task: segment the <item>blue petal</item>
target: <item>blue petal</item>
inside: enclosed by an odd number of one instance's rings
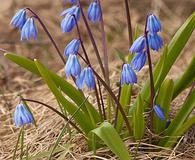
[[[86,73],[86,67],[84,70],[83,69],[81,73],[77,78],[76,83],[78,88],[81,89],[83,89],[85,81]]]
[[[137,71],[140,71],[145,64],[146,60],[146,55],[147,57],[146,52],[140,52],[132,59],[131,64],[132,68]]]
[[[140,52],[144,49],[146,42],[146,40],[144,36],[141,36],[137,38],[134,42],[129,50],[130,50],[132,54],[136,52]]]
[[[93,72],[90,67],[87,67],[86,78],[86,84],[89,89],[94,89],[95,85],[95,81],[94,77]]]
[[[96,2],[95,1],[91,3],[88,9],[88,19],[94,23],[95,23],[99,21],[101,17],[101,12],[100,5]]]
[[[161,107],[159,105],[155,105],[154,108],[154,110],[157,116],[158,117],[162,120],[164,121],[165,120],[165,116],[163,111]]]
[[[80,40],[76,39],[73,39],[66,47],[64,51],[64,55],[68,57],[70,54],[77,54],[79,49],[80,44]]]
[[[148,27],[148,30],[153,33],[157,33],[157,32],[161,31],[161,26],[160,22],[154,14],[151,14],[148,18],[148,23],[147,21],[148,25],[147,23]]]
[[[152,50],[159,51],[159,49],[161,49],[163,45],[163,41],[161,37],[157,34],[152,34],[151,32],[148,36],[149,45]]]
[[[19,127],[24,125],[27,124],[33,123],[33,117],[29,110],[28,110],[24,104],[21,103],[17,105],[16,108],[14,115],[14,120],[16,127]]]

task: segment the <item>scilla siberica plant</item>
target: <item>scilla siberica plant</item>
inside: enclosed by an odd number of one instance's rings
[[[113,92],[110,84],[108,58],[107,53],[106,34],[104,28],[104,22],[100,0],[92,0],[89,5],[86,15],[80,0],[71,0],[67,2],[74,5],[61,13],[62,18],[61,27],[62,32],[76,32],[79,37],[76,37],[65,46],[64,55],[67,59],[67,61],[63,56],[55,41],[40,17],[31,8],[25,8],[18,11],[11,21],[11,25],[18,28],[21,32],[21,40],[25,40],[29,41],[31,38],[38,39],[36,25],[39,23],[55,48],[65,67],[65,74],[67,78],[72,78],[75,85],[68,82],[63,78],[54,73],[48,69],[37,59],[33,61],[27,58],[4,51],[7,58],[40,77],[44,80],[60,105],[62,110],[59,111],[48,105],[38,101],[30,99],[21,98],[20,102],[16,107],[14,118],[15,123],[17,127],[23,126],[32,123],[36,123],[26,102],[28,101],[41,104],[50,109],[67,121],[52,149],[50,150],[49,159],[51,158],[67,128],[67,124],[70,124],[76,131],[85,135],[89,145],[89,149],[93,149],[95,154],[95,149],[105,144],[115,154],[122,160],[129,160],[134,153],[130,147],[124,145],[124,139],[132,138],[131,141],[138,141],[137,146],[142,145],[142,143],[149,143],[169,148],[174,147],[179,137],[183,135],[195,122],[195,117],[190,115],[195,106],[195,92],[194,87],[195,73],[194,69],[195,65],[195,57],[192,57],[191,62],[183,74],[176,80],[166,79],[166,76],[184,47],[192,33],[195,27],[195,14],[193,13],[180,28],[175,34],[168,46],[164,43],[159,33],[163,30],[161,24],[158,18],[153,14],[148,14],[146,20],[144,33],[141,36],[133,35],[128,1],[124,0],[126,10],[129,34],[129,48],[128,61],[124,55],[124,62],[121,66],[120,82],[119,91],[117,95]],[[102,74],[96,71],[88,56],[78,23],[82,17],[94,49],[94,53],[97,58]],[[141,88],[134,103],[130,105],[132,89],[140,79],[136,75],[144,66],[148,59],[149,73],[149,79]],[[180,109],[172,119],[168,116],[171,110],[171,102],[185,89],[191,86],[190,92]],[[94,24],[101,26],[102,42],[104,58],[100,58],[99,50],[89,23],[90,21]],[[97,107],[89,102],[83,91],[85,84],[89,90],[94,90],[97,103]],[[152,55],[151,51],[161,53],[160,58],[155,66],[152,65]],[[104,87],[108,95],[106,101],[103,97],[101,88]],[[66,110],[70,118],[62,111]],[[139,147],[134,147],[137,148],[136,153],[139,153]],[[86,65],[80,65],[81,60]],[[100,138],[94,140],[94,135]],[[82,48],[83,54],[79,53]],[[146,127],[148,128],[149,132],[147,132]],[[21,131],[19,135],[23,135]],[[14,151],[14,159],[16,155]],[[20,157],[23,157],[23,152]],[[71,100],[67,99],[68,96]]]

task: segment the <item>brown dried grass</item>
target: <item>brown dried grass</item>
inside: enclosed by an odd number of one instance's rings
[[[38,26],[41,42],[20,43],[19,39],[19,34],[9,26],[9,20],[17,9],[26,6],[31,6],[41,16],[59,45],[61,51],[72,36],[76,36],[75,33],[62,35],[59,27],[60,19],[59,13],[62,11],[61,1],[50,1],[52,0],[42,1],[37,0],[31,1],[0,0],[4,2],[0,5],[0,31],[1,35],[0,42],[1,47],[32,58],[38,58],[53,70],[56,71],[60,70],[59,74],[63,76],[63,71],[59,69],[63,67],[60,62],[59,58],[55,55],[55,51],[44,34],[41,34],[42,30]],[[18,102],[17,95],[21,94],[25,97],[35,99],[51,105],[56,108],[58,108],[57,104],[53,96],[48,90],[46,86],[42,84],[41,79],[36,77],[25,71],[1,57],[0,60],[1,65],[0,80],[0,143],[0,159],[5,160],[11,159],[19,130],[13,125],[12,118],[15,105]],[[155,0],[151,2],[147,1],[133,1],[131,10],[133,26],[139,23],[143,29],[144,18],[147,12],[154,10],[161,17],[164,30],[163,35],[166,42],[169,41],[176,30],[193,10],[194,3],[193,0],[179,1],[159,1]],[[111,81],[112,87],[117,93],[117,87],[116,83],[119,75],[121,62],[115,58],[115,48],[122,50],[127,53],[128,45],[127,29],[124,17],[125,15],[122,2],[108,0],[103,2],[103,8],[106,27],[109,39],[108,44],[108,49],[110,61]],[[40,105],[29,103],[35,116],[37,123],[37,129],[33,125],[25,127],[25,144],[29,144],[29,152],[31,156],[42,151],[47,151],[54,143],[64,124],[64,121],[52,112]],[[137,159],[153,159],[159,157],[165,159],[193,159],[195,156],[194,126],[192,129],[182,137],[177,146],[172,151],[164,148],[159,152],[155,151],[160,147],[141,142]],[[70,138],[68,133],[63,136],[61,144],[70,144],[68,153],[64,155],[64,159],[91,159],[94,157],[92,152],[88,152],[86,147],[87,145],[82,134],[75,134]],[[195,49],[194,45],[195,39],[194,36],[185,48],[182,55],[168,75],[171,78],[175,78],[182,73],[188,64],[191,56],[194,55]],[[116,159],[112,153],[105,147],[97,151],[97,159]],[[172,114],[175,114],[183,102],[188,91],[186,91],[172,103]],[[135,94],[139,88],[147,77],[147,64],[139,74],[139,84],[134,90]],[[96,25],[94,34],[100,47],[101,40],[99,28]],[[93,47],[88,43],[86,43],[88,53],[91,53],[91,58],[95,63],[96,59],[93,55]],[[125,142],[132,152],[135,152],[135,147],[137,143],[129,141]],[[86,42],[89,41],[86,32],[83,32]],[[159,56],[154,54],[154,61],[156,62]],[[92,96],[90,96],[90,101],[95,102]],[[168,28],[165,26],[171,26]],[[85,28],[81,25],[83,29]]]

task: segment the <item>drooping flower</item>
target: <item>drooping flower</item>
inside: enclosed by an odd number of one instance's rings
[[[92,20],[92,23],[96,23],[96,22],[100,21],[101,15],[101,10],[100,5],[97,1],[93,1],[89,6],[88,11],[88,18],[91,22]]]
[[[67,9],[61,13],[61,16],[65,16],[61,23],[61,28],[62,32],[68,32],[72,31],[72,30],[75,26],[76,24],[75,19],[76,18],[77,23],[78,22],[80,18],[80,7],[78,6],[74,6],[72,7]],[[74,15],[76,17],[74,18],[73,15]]]
[[[169,118],[166,123],[165,129],[167,129],[171,123],[171,120]]]
[[[79,48],[80,44],[80,40],[78,39],[74,39],[70,42],[69,42],[64,51],[64,55],[68,57],[70,54],[74,54],[78,53]]]
[[[69,3],[72,4],[76,3],[78,1],[76,0],[69,0]],[[65,3],[67,0],[64,0]]]
[[[130,50],[133,55],[135,52],[140,52],[144,49],[146,42],[146,40],[144,36],[141,36],[137,38],[134,42],[129,50]]]
[[[83,69],[81,73],[78,77],[76,81],[77,86],[79,89],[83,89],[85,82],[87,86],[90,90],[94,89],[95,85],[95,80],[93,72],[91,68],[89,67],[87,67]]]
[[[141,51],[143,52],[140,52],[132,59],[131,64],[132,68],[137,71],[140,71],[145,64],[146,60],[147,54],[145,51]]]
[[[17,128],[18,127],[26,125],[24,124],[29,124],[34,122],[33,117],[29,110],[27,108],[23,103],[19,103],[16,107],[16,109],[14,115],[14,122]]]
[[[152,34],[154,33],[149,33],[148,36],[149,45],[152,50],[159,51],[159,49],[161,49],[163,45],[163,41],[161,37],[156,33]]]
[[[22,26],[21,35],[21,40],[24,40],[25,39],[29,41],[31,38],[34,38],[35,41],[37,38],[37,31],[34,20],[31,16],[31,18],[28,18],[25,23],[23,27]]]
[[[68,58],[67,62],[65,66],[65,72],[67,77],[69,77],[71,75],[75,77],[76,77],[80,74],[81,70],[81,66],[78,60],[76,55],[74,54],[70,54]]]
[[[160,22],[157,17],[153,14],[150,14],[148,18],[147,25],[149,31],[153,33],[157,33],[157,32],[161,31],[161,26]]]
[[[165,116],[163,111],[161,107],[159,105],[155,105],[154,108],[154,110],[158,118],[160,118],[163,122],[165,120]]]
[[[135,73],[132,68],[131,68],[129,64],[124,64],[122,69],[120,82],[122,86],[124,83],[128,84],[132,84],[137,83],[137,77]]]
[[[13,27],[18,27],[19,29],[20,30],[21,30],[26,21],[26,10],[24,9],[19,10],[16,14],[15,14],[10,23]]]

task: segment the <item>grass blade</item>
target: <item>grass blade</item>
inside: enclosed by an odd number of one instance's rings
[[[164,134],[166,137],[162,139],[159,143],[160,146],[169,147],[171,147],[173,145],[172,141],[172,137],[174,140],[174,136],[177,135],[178,129],[182,127],[180,126],[183,126],[184,122],[186,121],[188,117],[195,107],[195,90],[193,90],[191,94],[188,97],[186,101],[179,112],[177,114],[166,131]]]

